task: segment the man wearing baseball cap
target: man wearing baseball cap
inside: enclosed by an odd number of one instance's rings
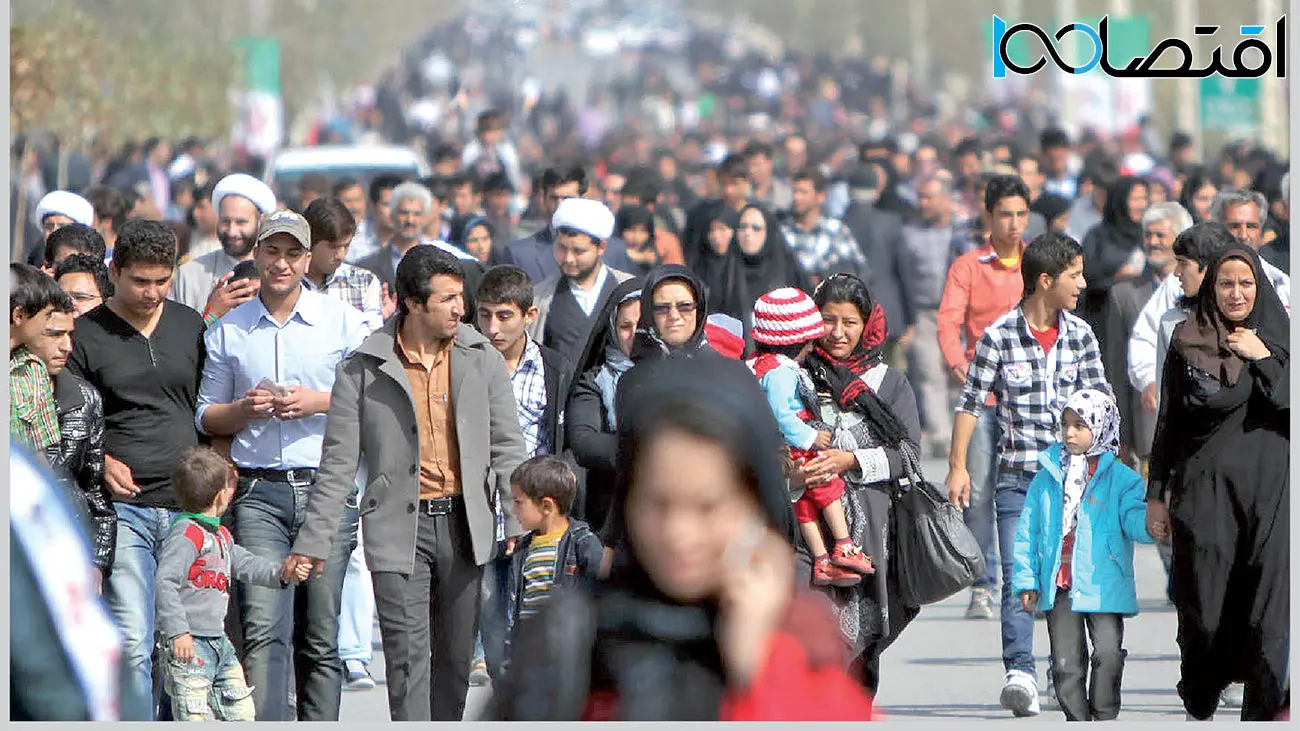
[[[631,278],[632,274],[609,267],[604,261],[607,243],[614,231],[614,216],[602,202],[584,198],[572,198],[561,201],[552,218],[552,227],[555,232],[554,257],[560,271],[537,285],[535,290],[538,315],[528,330],[529,336],[573,362],[577,361],[586,342],[595,313],[599,312],[618,284]]]
[[[336,298],[304,289],[302,281],[310,262],[311,228],[300,214],[286,210],[266,215],[257,233],[253,253],[260,285],[258,293],[212,325],[205,335],[208,356],[204,368],[195,423],[201,433],[232,438],[231,457],[239,472],[239,484],[229,518],[236,542],[256,554],[280,562],[289,551],[302,521],[319,463],[336,366],[359,345],[369,331],[361,312]],[[338,653],[338,621],[344,573],[356,539],[358,511],[355,499],[350,500],[324,574],[298,588],[274,589],[240,583],[239,610],[243,630],[247,681],[253,687],[257,720],[338,720],[342,685],[342,665]],[[297,667],[297,709],[289,707],[291,667]],[[304,626],[294,631],[295,616],[304,617]],[[305,602],[305,607],[295,615],[295,601]]]
[[[218,216],[217,233],[221,248],[190,260],[178,268],[170,298],[204,314],[209,324],[254,297],[257,292],[256,278],[234,280],[230,276],[240,262],[252,259],[255,238],[263,223],[263,219],[277,210],[276,196],[265,183],[247,174],[232,174],[221,179],[212,190],[212,207]]]

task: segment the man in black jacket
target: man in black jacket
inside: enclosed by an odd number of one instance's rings
[[[509,264],[491,267],[483,276],[476,293],[478,329],[504,357],[514,393],[520,429],[523,433],[527,458],[543,455],[561,456],[564,451],[564,409],[573,375],[573,366],[563,356],[528,336],[527,328],[538,315],[532,284],[523,269]],[[483,601],[480,618],[481,654],[476,660],[471,683],[482,684],[485,680],[482,671],[499,678],[504,662],[507,621],[506,584],[510,574],[510,559],[502,549],[505,538],[501,507],[497,506],[498,557],[487,566],[483,582]]]
[[[857,242],[868,264],[868,284],[871,295],[885,311],[889,335],[885,350],[890,366],[901,367],[904,361],[902,352],[913,335],[916,317],[908,279],[904,274],[900,253],[905,249],[902,217],[897,213],[878,208],[876,203],[881,193],[882,181],[874,166],[863,164],[849,174],[848,181],[851,201],[842,219]]]
[[[102,590],[102,580],[111,568],[116,544],[117,518],[104,478],[104,445],[105,423],[102,397],[90,384],[65,369],[72,347],[72,335],[76,314],[70,296],[55,302],[44,329],[33,337],[28,347],[44,364],[51,380],[60,430],[60,441],[46,449],[45,457],[65,490],[80,520],[86,524],[92,544],[96,588]]]

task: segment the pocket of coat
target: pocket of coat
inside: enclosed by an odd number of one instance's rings
[[[1107,540],[1107,550],[1109,558],[1116,564],[1122,574],[1128,578],[1135,578],[1135,568],[1132,560],[1131,553],[1127,548],[1124,540],[1122,536],[1110,536]],[[1127,561],[1124,559],[1127,554],[1129,557]]]
[[[359,515],[363,517],[377,508],[381,500],[385,499],[390,482],[387,476],[382,474],[369,482],[359,504]]]

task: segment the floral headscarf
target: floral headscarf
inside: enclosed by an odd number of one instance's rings
[[[1093,440],[1092,446],[1082,455],[1063,453],[1066,469],[1064,488],[1065,500],[1062,529],[1065,536],[1074,528],[1076,514],[1086,485],[1089,459],[1107,452],[1119,454],[1120,416],[1115,400],[1104,392],[1093,389],[1083,389],[1071,395],[1067,401],[1062,413],[1062,439],[1064,439],[1064,410],[1073,411],[1092,432]]]

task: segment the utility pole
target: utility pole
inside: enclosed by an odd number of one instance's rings
[[[1268,73],[1260,77],[1261,131],[1262,142],[1267,148],[1280,154],[1285,154],[1288,147],[1285,103],[1283,97],[1283,80],[1278,78],[1276,70],[1271,68]],[[1282,63],[1275,50],[1280,47],[1276,32],[1276,23],[1282,12],[1281,3],[1277,0],[1257,0],[1258,23],[1265,27],[1265,37],[1271,40],[1270,46],[1274,49],[1273,64]]]
[[[1196,143],[1198,150],[1203,150],[1200,125],[1199,94],[1199,85],[1196,78],[1180,78],[1177,82],[1177,128],[1190,134]],[[1194,29],[1198,12],[1198,0],[1173,0],[1174,28],[1176,36],[1189,44],[1196,58],[1200,39],[1195,35]]]
[[[1066,124],[1073,124],[1074,118],[1074,96],[1068,89],[1066,83],[1067,75],[1059,70],[1053,70],[1057,75],[1058,82],[1057,86],[1058,97],[1061,101],[1061,121]],[[1056,8],[1057,28],[1079,21],[1077,0],[1056,0]],[[1077,39],[1078,33],[1068,33],[1063,40],[1062,57],[1070,63],[1078,63],[1078,46]]]

